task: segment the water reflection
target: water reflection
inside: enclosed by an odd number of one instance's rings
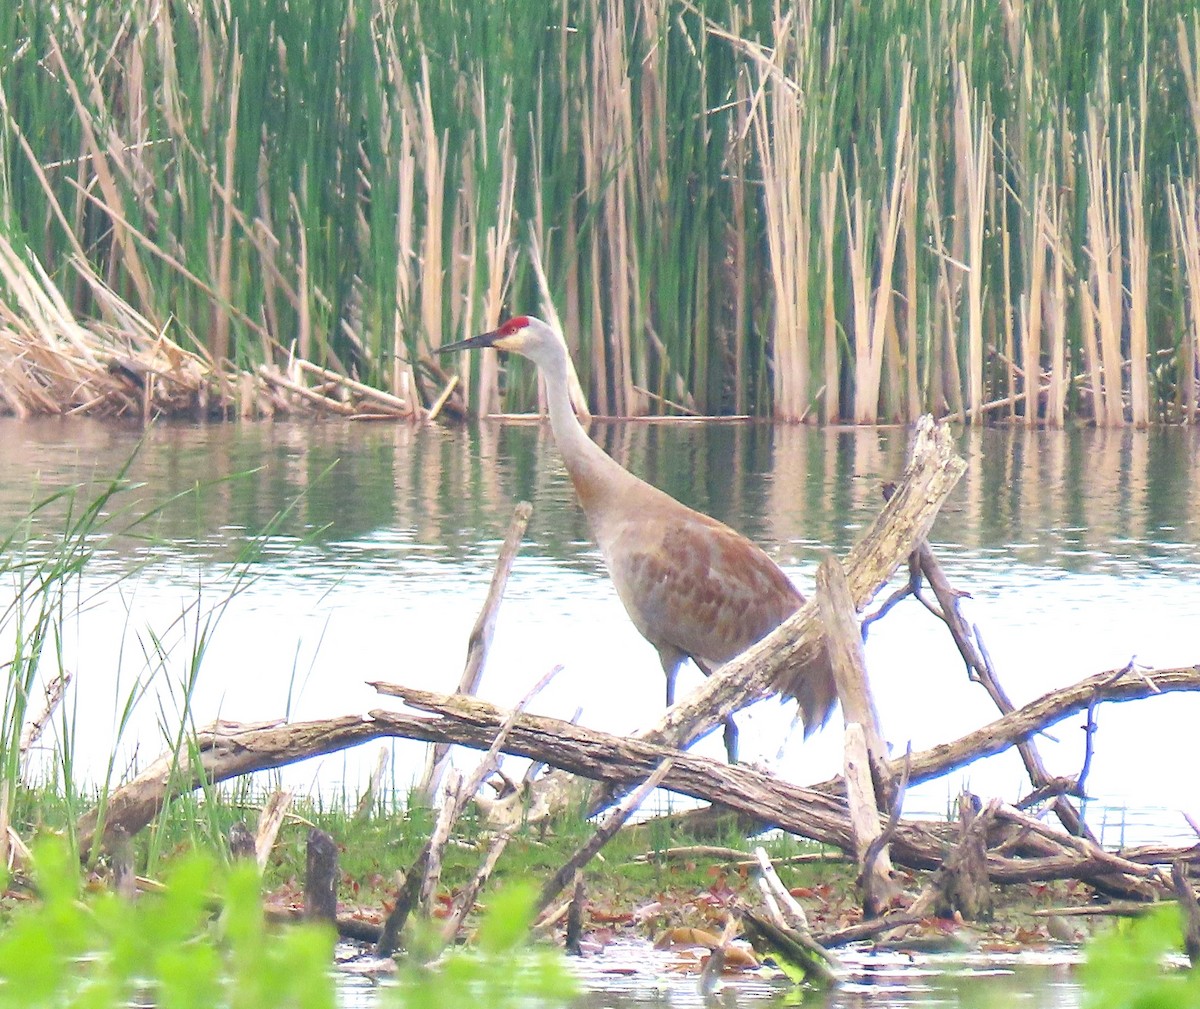
[[[647,944],[619,943],[596,955],[567,961],[584,991],[570,1003],[569,1009],[776,1009],[803,1004],[811,1009],[935,1009],[968,1009],[1020,1005],[1029,1009],[1078,1009],[1084,997],[1075,972],[1079,952],[1065,948],[1018,954],[927,954],[840,952],[846,978],[831,992],[823,993],[798,989],[770,969],[741,975],[728,975],[713,995],[701,994],[696,970],[681,971],[679,955],[656,950]],[[344,1009],[375,1009],[382,1002],[378,988],[357,978],[347,978],[339,982],[339,1002]]]
[[[628,623],[611,589],[544,424],[485,424],[467,429],[360,424],[158,425],[145,432],[86,421],[0,421],[0,514],[9,528],[41,497],[61,487],[106,482],[128,461],[132,488],[115,499],[108,528],[123,529],[131,516],[170,502],[131,534],[102,540],[88,586],[102,591],[68,628],[66,662],[78,672],[78,709],[90,712],[83,765],[102,767],[113,744],[115,720],[104,717],[146,663],[144,641],[176,622],[175,649],[156,676],[180,683],[199,616],[185,617],[198,598],[221,611],[194,700],[196,720],[307,717],[367,708],[377,701],[361,682],[382,676],[441,690],[456,684],[467,634],[481,601],[514,502],[532,499],[535,513],[509,588],[482,693],[506,704],[556,662],[568,667],[539,703],[541,712],[567,717],[581,704],[588,725],[625,732],[653,720],[662,706],[662,678],[655,656]],[[1050,688],[1130,660],[1165,665],[1197,662],[1200,615],[1200,431],[1036,431],[997,429],[957,435],[970,469],[937,521],[932,538],[952,580],[972,593],[967,616],[978,623],[1010,694],[1019,704]],[[881,483],[900,475],[909,439],[906,429],[818,429],[750,424],[598,424],[592,433],[622,462],[684,501],[740,528],[771,551],[803,590],[825,549],[844,552],[879,509]],[[1200,814],[1185,767],[1194,757],[1195,698],[1176,697],[1103,709],[1090,787],[1099,800],[1092,820],[1126,836],[1187,836],[1179,808]],[[890,741],[928,746],[995,716],[980,692],[969,685],[946,633],[916,604],[905,603],[872,632],[867,657]],[[770,701],[741,716],[747,757],[773,761],[801,782],[823,778],[841,762],[836,731],[778,751],[791,715]],[[1015,799],[1023,789],[1019,764],[1001,756],[964,774],[973,787]],[[362,780],[354,755],[293,770],[301,786],[358,788]],[[1054,773],[1074,773],[1082,760],[1082,733],[1070,720],[1041,743]],[[282,511],[268,545],[249,565],[250,581],[223,607],[229,568]],[[129,761],[146,762],[159,749],[152,711],[126,735]],[[960,778],[919,789],[910,800],[941,813],[962,782]],[[420,760],[420,747],[398,743],[396,782],[401,789]],[[38,520],[41,534],[51,536],[65,507],[61,502]]]
[[[108,480],[135,451],[128,478],[139,487],[122,498],[132,511],[187,493],[189,498],[164,510],[157,530],[168,544],[212,560],[228,560],[230,547],[264,529],[282,507],[293,506],[278,531],[319,544],[366,540],[393,529],[409,541],[444,548],[447,559],[488,561],[487,548],[501,534],[512,503],[523,498],[537,502],[530,544],[557,559],[576,560],[594,553],[544,424],[485,424],[470,430],[402,425],[328,424],[159,425],[146,432],[88,421],[45,420],[0,422],[0,463],[8,477],[0,486],[0,513],[11,522],[42,492]],[[1074,571],[1094,569],[1095,563],[1179,563],[1190,567],[1200,561],[1200,433],[1196,429],[1029,431],[1022,428],[962,432],[958,445],[970,469],[937,521],[936,540],[956,550],[1005,552],[1024,561]],[[755,424],[596,424],[592,434],[621,462],[690,505],[729,522],[789,560],[801,560],[809,550],[846,549],[879,508],[881,482],[898,477],[905,461],[908,432],[902,429],[825,429]],[[139,543],[116,543],[136,554]]]

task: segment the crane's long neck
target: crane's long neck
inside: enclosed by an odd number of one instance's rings
[[[642,485],[641,481],[625,470],[590,439],[575,413],[571,403],[568,388],[568,360],[564,354],[542,365],[545,378],[551,426],[557,444],[580,501],[598,539],[603,540],[601,525],[603,516],[599,507],[602,493],[611,493],[625,486]]]

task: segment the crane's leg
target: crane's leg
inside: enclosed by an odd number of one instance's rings
[[[739,731],[731,714],[724,719],[724,739],[728,763],[737,764],[738,741]],[[698,660],[694,660],[705,676],[711,676],[713,671],[708,665]]]
[[[679,666],[689,657],[682,653],[659,647],[660,660],[666,677],[666,703],[668,707],[674,705],[675,681]],[[724,738],[728,762],[732,764],[737,764],[738,730],[731,714],[724,721]],[[714,670],[698,660],[693,660],[705,676],[710,676]]]
[[[666,706],[670,707],[674,704],[676,675],[681,664],[686,660],[687,656],[669,646],[660,646],[658,650],[661,664],[666,678]]]

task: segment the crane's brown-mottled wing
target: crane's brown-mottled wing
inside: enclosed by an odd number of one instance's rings
[[[731,659],[774,629],[803,604],[803,598],[776,564],[749,540],[715,520],[689,511],[671,522],[655,509],[641,521],[626,521],[606,552],[617,591],[639,630],[655,647],[676,649],[712,669]],[[825,722],[837,696],[827,669],[796,670],[789,693],[799,701],[807,733]]]
[[[765,635],[801,604],[802,598],[780,569],[757,546],[719,523],[688,515],[683,521],[663,522],[660,515],[648,515],[645,521],[627,521],[611,551],[614,581],[635,622],[654,645],[670,645],[694,658],[719,666]]]

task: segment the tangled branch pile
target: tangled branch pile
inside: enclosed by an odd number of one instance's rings
[[[80,414],[148,420],[161,415],[207,416],[211,408],[244,417],[313,412],[360,418],[418,415],[418,409],[410,403],[292,356],[286,371],[263,364],[253,373],[228,365],[218,368],[202,347],[198,353],[186,350],[153,325],[103,282],[82,259],[71,264],[88,283],[107,318],[80,321],[43,265],[29,254],[23,258],[0,233],[0,410],[22,418],[40,414]],[[313,388],[301,379],[304,373],[318,378]]]

